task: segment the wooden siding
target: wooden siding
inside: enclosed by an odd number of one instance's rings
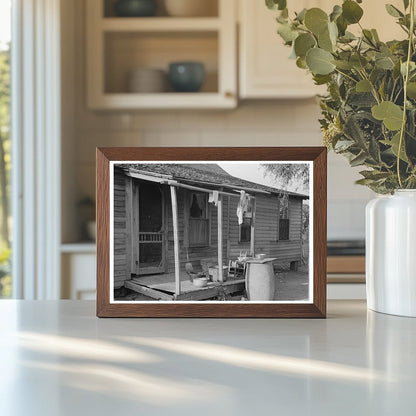
[[[276,257],[280,262],[301,261],[301,220],[302,200],[289,198],[290,236],[290,241],[277,241],[278,231],[278,215],[279,201],[277,197],[258,194],[256,198],[256,211],[254,240],[255,244],[255,253],[264,253],[271,257]],[[114,288],[122,286],[125,280],[131,279],[131,259],[127,242],[130,237],[129,230],[127,223],[129,215],[126,211],[126,187],[129,179],[120,172],[116,171],[114,177],[114,247],[115,251],[114,282]],[[209,203],[210,243],[208,247],[187,247],[187,241],[185,221],[185,198],[189,197],[189,191],[178,187],[177,192],[180,256],[180,269],[184,271],[187,255],[196,270],[201,268],[201,258],[217,259],[217,243],[218,239],[217,220],[217,207]],[[223,200],[223,255],[224,263],[227,264],[229,259],[234,259],[244,252],[250,253],[250,242],[239,243],[239,227],[236,212],[239,199],[225,196]],[[173,274],[175,270],[174,257],[174,248],[172,214],[169,187],[163,187],[165,204],[166,239],[165,244],[165,272]]]
[[[292,241],[301,240],[302,218],[302,200],[298,199],[290,198],[289,201],[289,240]]]
[[[255,239],[255,253],[264,253],[268,256],[277,258],[279,262],[301,261],[300,217],[301,211],[301,200],[289,198],[289,214],[291,223],[290,226],[290,241],[277,241],[278,231],[279,198],[273,196],[257,195],[256,200]],[[235,214],[237,207],[238,201],[232,197],[230,207],[230,258],[236,258],[241,251],[250,253],[250,243],[239,243],[238,239],[239,233],[239,228],[237,218]]]
[[[130,278],[130,272],[128,264],[127,245],[127,237],[129,232],[127,224],[126,195],[126,189],[127,177],[117,169],[115,169],[114,174],[114,287],[118,288],[124,285],[124,281]]]

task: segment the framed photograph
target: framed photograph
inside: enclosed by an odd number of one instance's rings
[[[170,148],[98,148],[97,154],[97,317],[223,317],[270,318],[281,317],[324,318],[326,314],[326,149],[322,147]]]

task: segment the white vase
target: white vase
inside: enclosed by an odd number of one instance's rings
[[[366,208],[366,273],[367,305],[369,309],[379,312],[396,315],[416,317],[416,190],[397,190],[393,196],[381,196],[369,202]]]

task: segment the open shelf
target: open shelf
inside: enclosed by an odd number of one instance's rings
[[[128,110],[129,109],[201,109],[235,108],[235,103],[233,97],[222,97],[216,93],[187,93],[143,94],[126,94],[106,94],[101,97],[100,102],[94,107],[104,109],[111,109],[115,108]]]
[[[171,17],[138,18],[110,18],[102,19],[101,24],[102,31],[110,32],[115,31],[119,32],[126,31],[149,32],[186,31],[192,31],[196,32],[201,31],[212,31],[220,29],[220,19],[213,17],[181,18]]]
[[[176,61],[196,61],[204,63],[206,76],[204,83],[200,92],[190,94],[195,95],[203,93],[218,93],[218,41],[216,32],[193,33],[183,32],[144,33],[128,32],[112,32],[105,35],[104,43],[105,65],[105,80],[104,93],[109,94],[130,94],[128,87],[129,71],[139,68],[145,68],[160,69],[168,73],[169,64]],[[175,93],[168,83],[165,91],[157,94],[168,94]],[[175,97],[176,100],[184,98],[191,93],[181,93]]]
[[[87,11],[87,79],[88,107],[96,110],[113,109],[166,109],[170,108],[203,109],[224,109],[235,108],[237,104],[236,47],[235,4],[229,0],[211,0],[216,6],[215,15],[210,17],[168,17],[161,6],[157,17],[114,17],[113,0],[90,0],[86,3]],[[170,62],[192,61],[203,63],[205,70],[205,81],[200,91],[193,93],[176,93],[168,82],[166,87],[160,88],[161,92],[151,93],[141,93],[131,92],[129,85],[129,75],[132,71],[144,68],[162,70],[167,74]],[[144,87],[143,91],[152,89]],[[159,6],[164,3],[159,0]]]

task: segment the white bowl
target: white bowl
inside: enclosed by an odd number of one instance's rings
[[[204,287],[207,286],[208,282],[208,278],[195,278],[193,281],[194,286],[200,287]]]
[[[217,12],[218,5],[217,0],[165,0],[165,5],[168,15],[175,17],[186,17],[209,16],[218,16],[218,10]]]
[[[130,71],[128,79],[128,91],[132,93],[161,93],[167,91],[167,75],[165,71],[160,69],[146,68],[137,68]]]

